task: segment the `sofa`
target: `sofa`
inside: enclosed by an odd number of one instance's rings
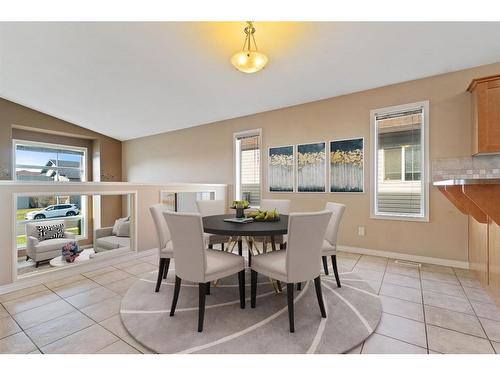
[[[126,247],[130,247],[130,220],[123,218],[125,219],[118,219],[113,227],[106,227],[94,230],[94,250],[96,253]]]
[[[66,221],[62,220],[53,220],[45,222],[26,223],[26,236],[27,240],[26,251],[27,259],[31,258],[36,263],[35,267],[38,268],[40,262],[52,259],[62,254],[62,247],[67,243],[75,241],[75,236],[73,233],[66,231],[64,227]],[[54,225],[59,225],[63,224],[64,238],[40,239],[37,227],[39,226]]]

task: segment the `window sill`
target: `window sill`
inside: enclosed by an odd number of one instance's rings
[[[429,216],[419,217],[406,216],[392,215],[380,215],[370,214],[370,219],[383,220],[396,221],[400,221],[421,222],[428,222],[430,221],[428,217]]]

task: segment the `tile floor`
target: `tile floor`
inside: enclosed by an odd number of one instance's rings
[[[500,310],[480,286],[470,271],[430,265],[418,267],[401,264],[391,259],[348,253],[339,253],[338,258],[342,281],[346,284],[355,286],[359,281],[349,276],[354,273],[368,282],[380,296],[383,307],[383,316],[374,334],[349,353],[412,353],[419,354],[432,353],[500,353]],[[0,296],[0,353],[150,353],[127,333],[120,320],[119,309],[121,297],[137,279],[157,269],[157,257],[150,256],[74,276],[49,282]]]

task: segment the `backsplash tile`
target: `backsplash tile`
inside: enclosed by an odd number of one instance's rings
[[[472,157],[451,158],[443,159],[433,159],[431,168],[432,169],[432,181],[454,179],[479,178],[500,178],[500,154],[496,155],[483,155]]]

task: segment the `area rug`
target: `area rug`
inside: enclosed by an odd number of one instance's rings
[[[382,309],[379,297],[368,284],[351,273],[341,274],[348,282],[337,288],[334,277],[322,275],[322,289],[328,317],[322,320],[313,282],[304,283],[301,291],[295,291],[295,333],[289,333],[286,292],[277,295],[268,278],[259,275],[256,309],[250,308],[250,271],[246,272],[246,309],[240,309],[237,276],[229,277],[219,281],[216,287],[211,286],[211,294],[207,296],[204,329],[202,333],[197,333],[198,299],[198,286],[191,283],[182,283],[175,316],[169,316],[173,292],[174,271],[170,270],[168,279],[164,280],[159,293],[155,293],[156,271],[134,283],[122,299],[120,312],[123,323],[129,333],[144,346],[157,353],[250,353],[254,354],[307,353],[344,353],[357,346],[373,333],[381,318]]]

